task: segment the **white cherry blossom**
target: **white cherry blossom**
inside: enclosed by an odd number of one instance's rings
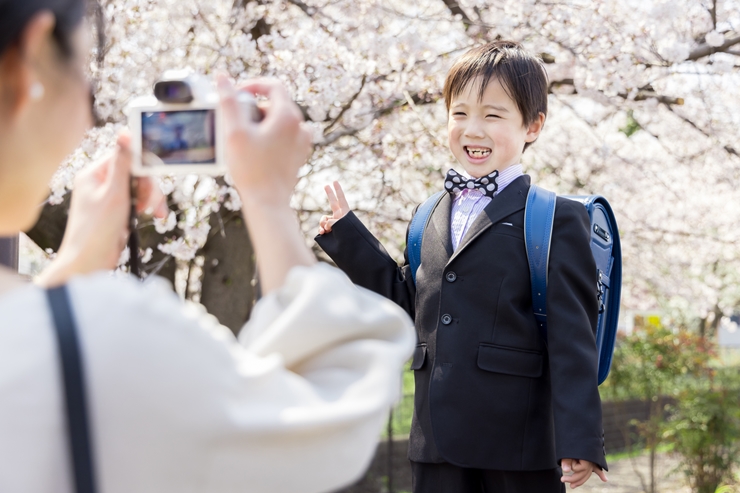
[[[561,193],[602,193],[616,209],[624,251],[624,309],[632,310],[660,309],[677,322],[691,324],[717,310],[727,315],[740,306],[740,233],[735,225],[740,223],[740,145],[738,141],[740,122],[740,43],[725,47],[740,36],[740,2],[736,0],[652,0],[541,2],[533,0],[458,0],[455,13],[443,0],[277,0],[253,1],[199,0],[104,0],[108,44],[101,64],[90,62],[101,126],[90,131],[80,148],[69,157],[52,180],[50,202],[60,203],[78,169],[111,149],[118,129],[125,125],[124,107],[132,97],[150,93],[153,84],[165,69],[188,67],[203,73],[225,70],[238,81],[261,75],[280,78],[309,119],[316,147],[302,173],[293,201],[308,238],[314,235],[319,217],[328,210],[322,186],[338,178],[345,187],[350,204],[400,261],[405,243],[405,229],[413,208],[441,186],[445,171],[456,164],[446,145],[446,110],[440,95],[444,78],[454,58],[473,45],[500,38],[514,39],[545,58],[551,82],[550,111],[542,136],[523,156],[524,169],[539,183]],[[174,235],[157,248],[183,261],[192,261],[208,239],[210,214],[239,210],[241,202],[228,177],[219,183],[196,177],[165,177],[159,182],[175,210],[157,229]]]

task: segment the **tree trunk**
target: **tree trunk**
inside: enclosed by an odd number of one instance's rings
[[[71,193],[68,193],[61,204],[57,205],[46,204],[43,208],[37,223],[26,233],[30,239],[36,243],[41,249],[57,252],[61,244],[66,227],[71,197]],[[159,266],[157,274],[167,279],[174,284],[176,266],[174,260],[166,256],[157,249],[157,244],[163,241],[164,237],[156,232],[152,224],[138,229],[141,248],[152,248],[153,252],[152,259],[144,270],[149,273],[154,266]]]
[[[57,205],[45,204],[37,222],[30,230],[26,232],[28,237],[44,250],[49,250],[57,252],[61,244],[64,234],[66,226],[71,197],[71,192],[64,197],[63,203]]]
[[[219,213],[212,214],[210,219],[211,235],[202,250],[204,257],[201,302],[220,322],[237,334],[249,317],[255,298],[255,266],[254,253],[244,221],[240,212],[221,211],[227,213],[219,219]]]
[[[248,318],[254,302],[256,292],[253,280],[255,276],[255,264],[253,251],[241,212],[227,212],[220,221],[218,214],[212,214],[210,221],[212,233],[201,252],[205,257],[202,283],[201,302],[220,322],[237,334]],[[55,206],[45,205],[37,223],[26,233],[42,249],[49,249],[56,252],[61,244],[66,225],[71,194],[67,194],[62,204]],[[157,233],[153,224],[138,228],[141,249],[152,248],[152,258],[143,270],[146,275],[156,274],[168,280],[174,285],[176,263],[174,259],[158,250],[157,245],[165,240],[165,235]]]
[[[144,252],[148,248],[152,248],[152,255],[151,259],[147,264],[142,266],[142,272],[144,276],[151,275],[157,275],[166,279],[171,283],[174,290],[175,275],[177,266],[174,258],[162,252],[156,247],[165,240],[165,235],[157,233],[153,224],[142,227],[137,227],[137,233],[139,236],[139,243],[140,247]],[[171,234],[180,234],[177,230]]]

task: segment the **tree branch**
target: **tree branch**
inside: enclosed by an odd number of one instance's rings
[[[655,99],[659,102],[667,106],[674,105],[684,105],[684,99],[682,98],[659,95],[653,91],[647,90],[639,90],[635,97],[634,96],[634,101],[642,101],[650,99]],[[620,92],[619,96],[625,99],[628,99],[628,95]]]
[[[343,137],[354,135],[366,127],[360,127],[358,128],[345,128],[341,130],[336,130],[328,134],[323,142],[316,144],[316,147],[322,147],[333,143]],[[374,120],[391,113],[401,107],[408,105],[409,101],[405,97],[393,101],[385,106],[373,112],[370,121]],[[411,97],[411,101],[418,106],[436,103],[442,95],[438,93],[423,92],[415,94]]]
[[[308,5],[300,0],[287,0],[287,2],[294,5],[298,7],[309,17],[313,17],[316,13],[316,9],[308,6]]]
[[[740,36],[736,36],[725,41],[721,46],[715,47],[709,45],[705,43],[692,51],[686,61],[695,61],[699,59],[710,55],[714,53],[721,52],[726,52],[731,47],[740,44]]]
[[[250,31],[244,30],[245,34],[251,34],[253,40],[255,41],[261,36],[270,34],[271,28],[272,27],[264,18],[260,18],[251,29]],[[263,0],[234,0],[233,9],[245,9],[248,4],[256,1],[260,5],[264,4]]]
[[[300,0],[285,0],[289,3],[298,7],[308,17],[315,20],[318,14],[325,19],[326,19],[335,25],[340,24],[338,21],[314,7],[312,7]],[[317,21],[318,25],[324,32],[333,37],[334,37],[333,31],[328,28],[324,23]]]
[[[639,89],[633,100],[636,101],[643,101],[654,98],[659,102],[666,105],[684,105],[684,98],[668,96],[658,94],[648,86],[643,88]],[[558,80],[551,81],[547,92],[555,94],[555,89],[565,85],[570,86],[574,86],[574,78],[566,78]],[[628,93],[618,93],[619,97],[626,100],[631,98]],[[572,94],[577,94],[577,90],[574,88]]]
[[[462,9],[457,0],[443,0],[443,1],[451,13],[455,16],[460,15],[466,30],[474,23],[466,13]]]
[[[352,105],[357,98],[361,93],[365,85],[367,79],[367,75],[363,74],[360,87],[356,93],[344,104],[340,112],[334,119],[326,128],[324,131],[325,136],[338,122],[345,113]]]
[[[571,86],[573,86],[574,90],[575,91],[576,91],[574,85],[574,79],[572,78],[567,78],[563,79],[551,81],[550,81],[548,89],[548,93],[552,93],[554,88],[558,88],[564,85]]]

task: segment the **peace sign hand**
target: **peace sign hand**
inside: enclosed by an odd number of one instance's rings
[[[326,185],[324,189],[327,195],[333,213],[332,216],[325,215],[321,218],[319,226],[319,234],[322,235],[332,231],[332,227],[336,222],[347,214],[351,210],[346,199],[343,191],[338,181],[334,181],[333,184],[334,190],[330,185]]]

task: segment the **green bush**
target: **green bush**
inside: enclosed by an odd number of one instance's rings
[[[670,419],[664,429],[664,437],[674,446],[674,450],[683,457],[681,465],[686,474],[695,493],[713,493],[722,485],[733,481],[735,469],[740,461],[740,378],[737,368],[728,368],[709,373],[707,378],[697,380],[680,394],[676,405],[672,406]]]
[[[611,371],[608,378],[600,388],[602,399],[616,401],[634,399],[651,401],[661,397],[676,397],[692,378],[702,375],[709,363],[716,355],[713,345],[697,335],[684,330],[676,331],[663,327],[649,326],[627,337],[619,337],[613,358]]]
[[[649,325],[628,337],[620,337],[614,354],[610,376],[600,388],[602,400],[612,400],[616,401],[637,399],[650,403],[648,420],[630,423],[637,432],[639,445],[649,452],[649,473],[647,478],[637,473],[645,491],[652,493],[658,492],[656,473],[656,465],[657,453],[663,442],[663,430],[667,398],[677,398],[680,394],[692,381],[705,373],[709,363],[714,356],[713,346],[704,339],[687,331],[674,331],[665,327]]]

